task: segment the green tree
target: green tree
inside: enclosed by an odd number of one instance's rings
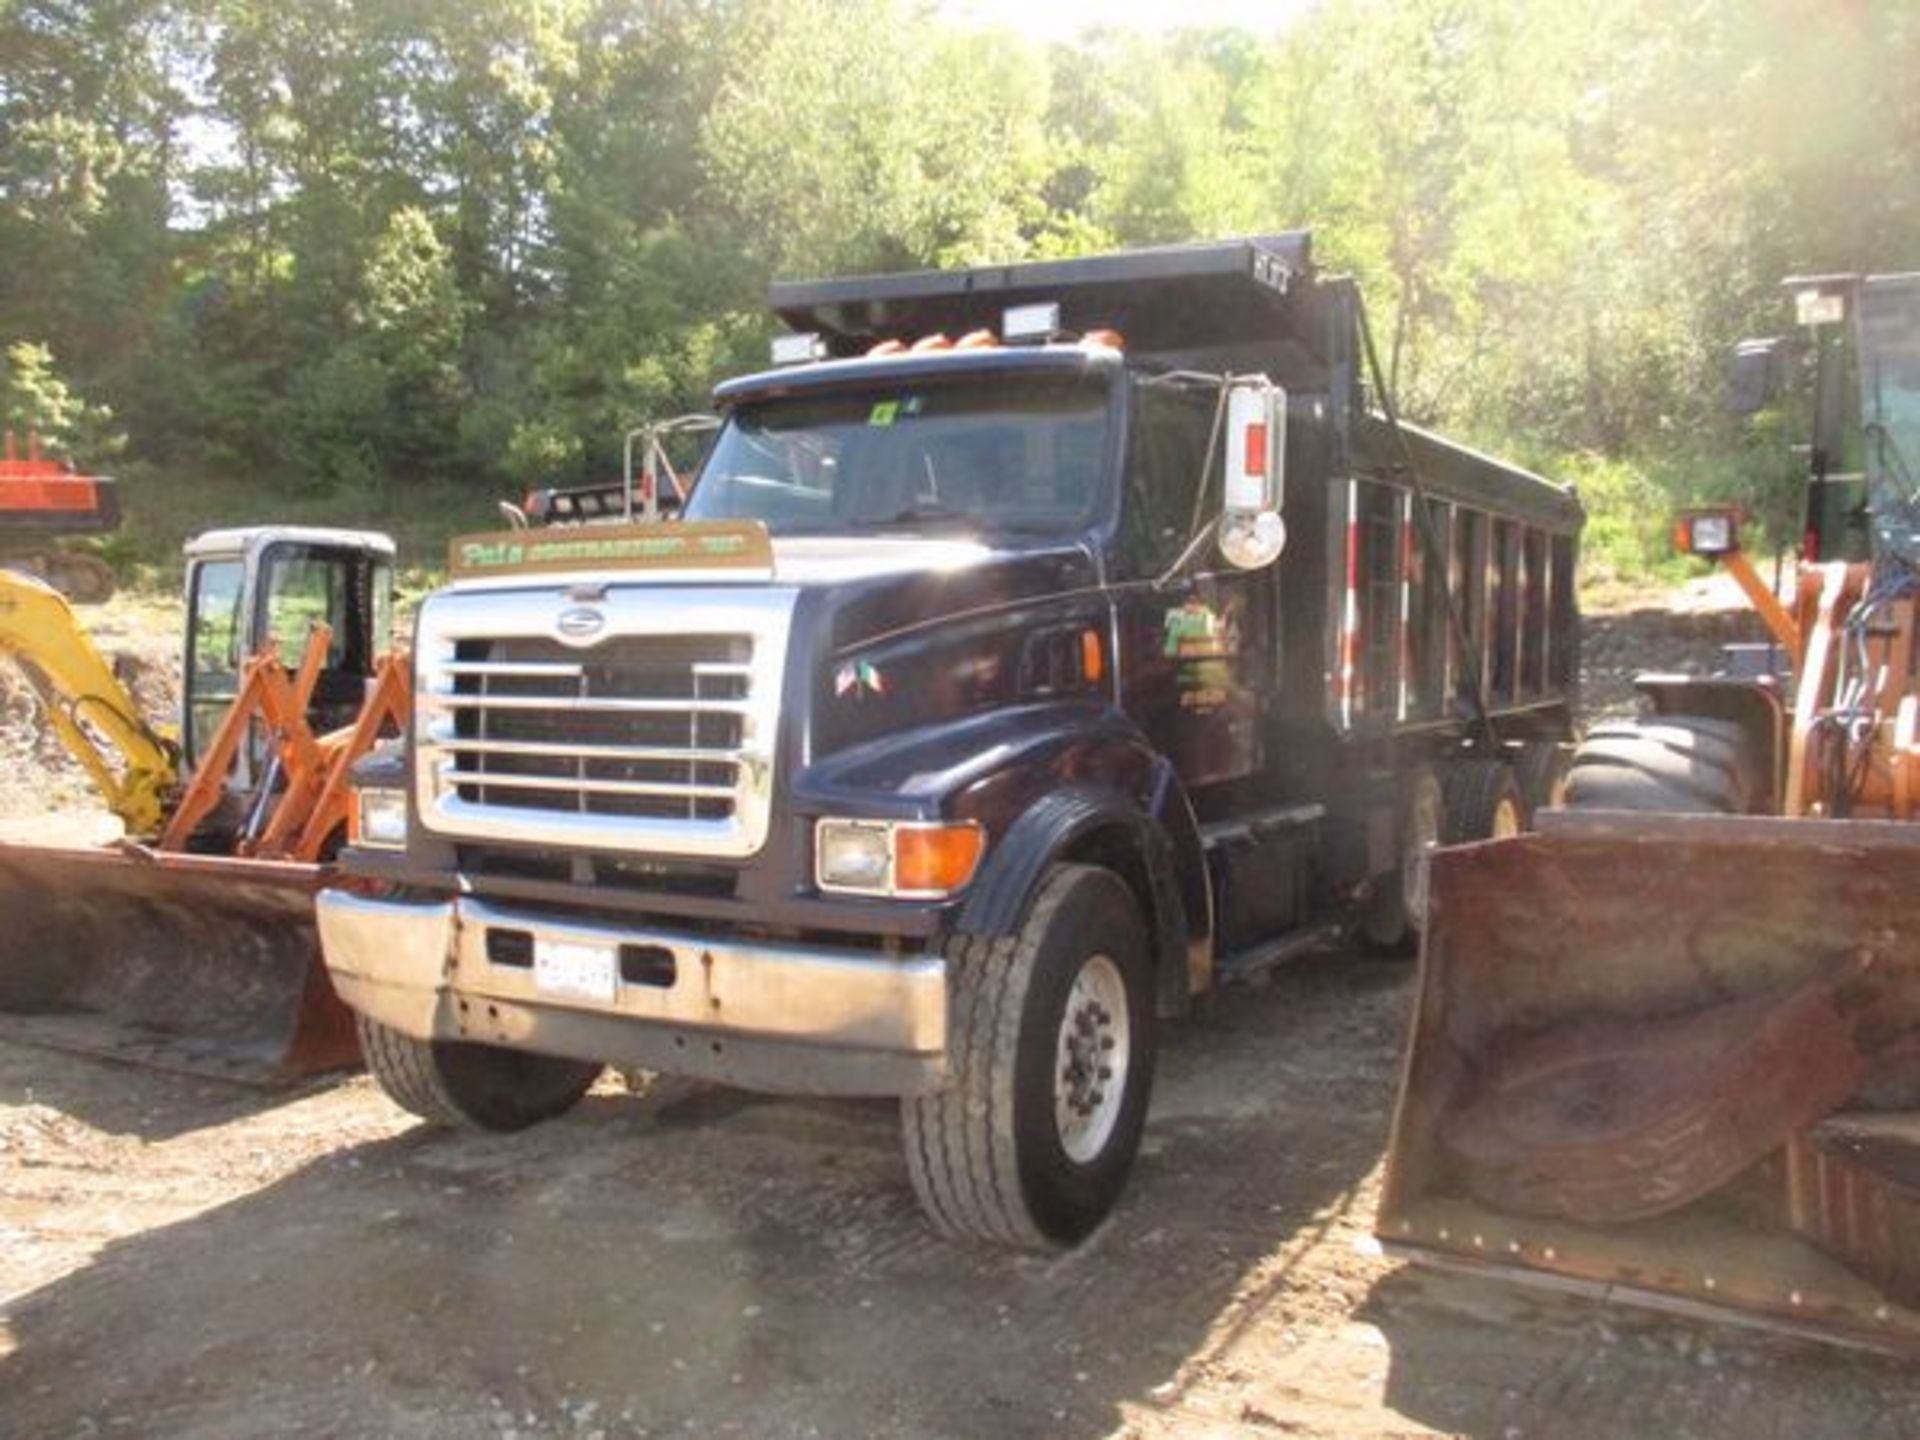
[[[0,420],[22,445],[32,435],[50,452],[94,465],[120,452],[126,439],[114,430],[112,412],[105,406],[89,402],[72,389],[57,369],[52,350],[44,344],[22,341],[7,347],[0,373]]]

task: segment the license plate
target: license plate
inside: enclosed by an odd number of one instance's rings
[[[543,992],[610,1003],[615,1000],[617,985],[617,952],[614,946],[536,939],[534,947],[534,976],[536,987]]]

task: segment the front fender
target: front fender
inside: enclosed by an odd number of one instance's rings
[[[1023,922],[1032,896],[1050,867],[1062,861],[1102,864],[1120,874],[1141,893],[1152,933],[1160,1011],[1179,1014],[1195,989],[1204,987],[1211,965],[1212,901],[1191,810],[1163,760],[1144,797],[1082,783],[1049,791],[1036,798],[999,839],[961,909],[956,928],[966,934],[998,936],[1015,934]]]
[[[791,796],[797,812],[881,819],[977,818],[996,836],[1026,805],[1018,793],[1027,787],[1055,788],[1063,775],[1087,771],[1127,792],[1154,758],[1135,729],[1118,713],[1094,700],[1014,706],[896,732],[840,751],[807,767],[795,780]]]
[[[1129,868],[1151,911],[1156,955],[1168,1006],[1206,984],[1212,957],[1213,913],[1204,857],[1191,804],[1171,766],[1123,714],[1098,702],[1074,701],[1022,706],[889,736],[836,754],[796,780],[795,807],[806,813],[881,819],[971,819],[989,833],[988,857],[959,906],[954,927],[967,934],[1006,935],[1017,930],[1042,873],[1057,861],[1075,859]]]

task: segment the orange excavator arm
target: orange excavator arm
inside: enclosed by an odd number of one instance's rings
[[[408,658],[397,653],[383,657],[354,724],[323,736],[315,734],[307,715],[332,636],[330,626],[315,624],[299,670],[290,674],[280,662],[277,646],[269,642],[244,665],[239,690],[187,784],[158,844],[161,850],[182,851],[225,794],[229,773],[257,725],[267,736],[277,767],[267,783],[279,786],[263,824],[239,841],[236,853],[249,858],[314,862],[326,859],[328,846],[345,831],[350,767],[382,737],[404,731],[411,707]]]

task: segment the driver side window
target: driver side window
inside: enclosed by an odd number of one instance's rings
[[[1148,384],[1134,389],[1118,556],[1129,578],[1156,577],[1170,567],[1217,508],[1218,475],[1204,473],[1217,403],[1216,393]]]

